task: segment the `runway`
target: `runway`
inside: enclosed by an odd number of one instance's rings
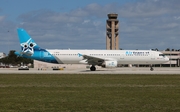
[[[154,71],[150,71],[149,68],[144,68],[130,67],[132,68],[126,67],[128,68],[108,68],[110,69],[104,68],[99,68],[95,71],[89,71],[91,70],[84,68],[86,69],[71,69],[57,70],[53,71],[55,70],[49,69],[39,70],[31,68],[28,70],[18,70],[18,68],[0,68],[0,74],[180,74],[180,67],[166,68],[160,68],[154,67]]]

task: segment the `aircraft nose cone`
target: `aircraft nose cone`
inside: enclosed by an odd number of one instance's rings
[[[167,61],[169,61],[169,58],[167,57],[164,59]]]

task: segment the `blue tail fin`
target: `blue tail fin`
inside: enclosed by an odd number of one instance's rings
[[[16,55],[19,56],[23,57],[37,60],[47,62],[54,63],[58,63],[58,62],[54,56],[45,49],[40,48],[35,42],[24,29],[18,28],[20,29],[17,29],[19,39],[21,47],[21,51],[19,52],[15,52]]]
[[[21,47],[21,54],[29,55],[30,56],[34,54],[34,50],[37,50],[41,48],[35,43],[35,42],[24,29],[18,28],[20,29],[17,29],[19,39]]]

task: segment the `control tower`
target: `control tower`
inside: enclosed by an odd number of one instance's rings
[[[118,34],[119,30],[119,20],[117,20],[118,14],[117,14],[112,13],[107,15],[108,17],[108,18],[106,26],[106,49],[109,50],[119,50],[119,32]]]

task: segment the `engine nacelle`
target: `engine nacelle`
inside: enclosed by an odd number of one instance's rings
[[[107,68],[117,67],[117,61],[104,61],[104,64],[103,62],[102,67]]]

